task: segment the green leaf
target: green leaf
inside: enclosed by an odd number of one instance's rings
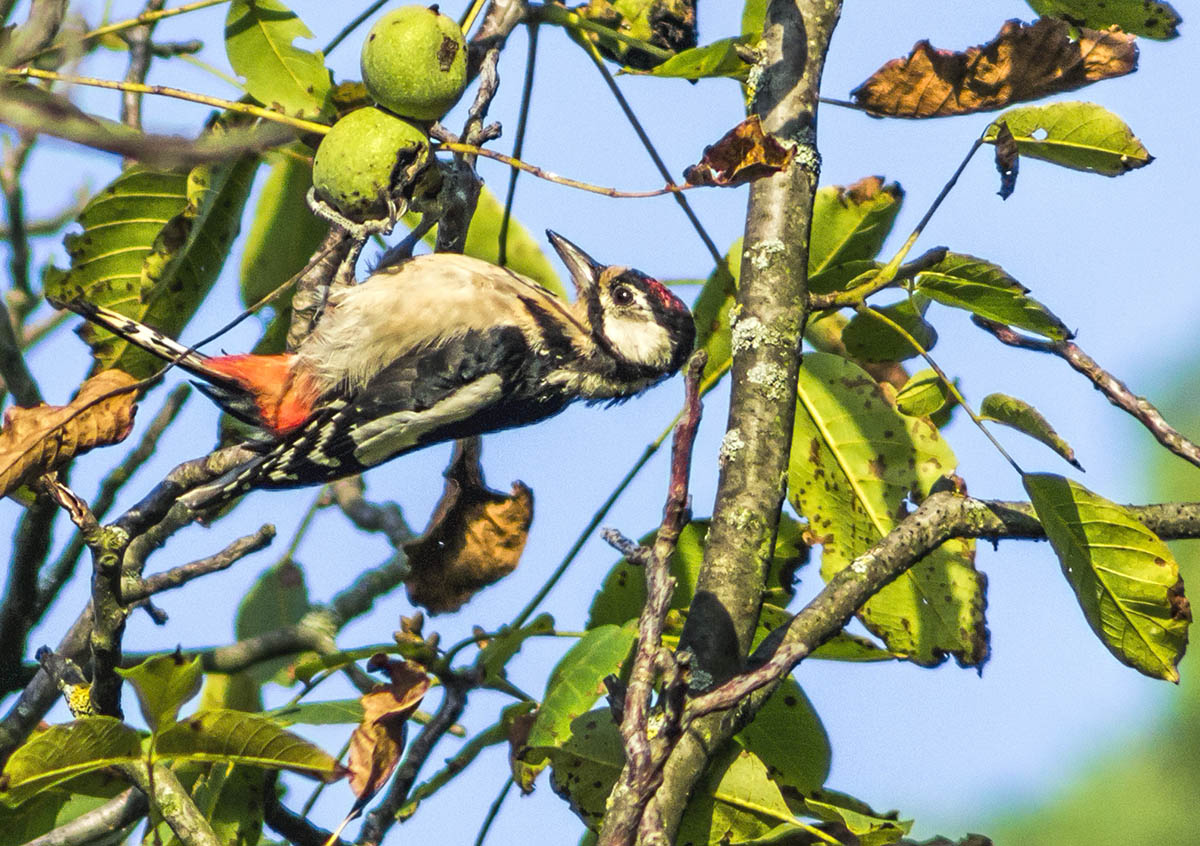
[[[831,748],[827,734],[816,711],[798,683],[790,676],[785,678],[760,709],[751,723],[734,737],[739,743],[765,763],[772,781],[805,793],[819,789],[828,777],[831,760]]]
[[[340,725],[344,724],[355,725],[363,721],[363,707],[360,699],[346,699],[317,702],[310,702],[288,705],[269,711],[264,714],[283,726],[295,724],[316,725]]]
[[[10,805],[16,805],[44,790],[81,774],[109,766],[137,761],[142,758],[142,734],[113,717],[87,716],[66,724],[52,726],[33,735],[28,741],[13,752],[0,775],[0,801]]]
[[[1169,3],[1152,0],[1026,0],[1039,16],[1051,16],[1063,19],[1075,26],[1082,26],[1092,29],[1103,30],[1115,25],[1125,32],[1157,40],[1169,40],[1179,36],[1177,26],[1183,19]]]
[[[1082,102],[1059,102],[1050,104],[1018,107],[1004,113],[995,120],[982,137],[984,141],[995,142],[1001,123],[1006,123],[1017,144],[1019,154],[1076,170],[1096,173],[1107,176],[1117,176],[1149,164],[1154,158],[1122,119],[1097,104]]]
[[[235,621],[235,637],[239,640],[249,639],[298,623],[309,610],[310,606],[304,573],[301,567],[289,558],[285,558],[263,572],[243,597],[239,605]],[[245,672],[261,684],[267,682],[294,662],[295,658],[284,657],[258,663]],[[283,678],[279,683],[288,684],[290,679]]]
[[[0,802],[0,829],[11,843],[27,843],[73,820],[102,806],[127,788],[127,784],[102,772],[97,772],[73,778],[68,782],[42,792],[13,809]],[[106,838],[88,841],[88,846],[115,846],[126,841],[131,825],[117,830]]]
[[[741,262],[742,242],[739,238],[727,251],[725,264],[716,267],[705,282],[693,306],[692,312],[697,332],[695,347],[706,351],[709,356],[701,379],[705,380],[729,366],[732,354],[730,314],[734,303]]]
[[[907,298],[896,303],[856,314],[843,329],[842,340],[851,356],[866,361],[903,361],[920,355],[920,351],[906,337],[878,318],[871,312],[878,311],[899,325],[912,336],[925,351],[931,350],[936,344],[938,336],[933,326],[923,319],[928,305],[928,299],[915,294],[911,300]]]
[[[726,751],[715,757],[705,775],[695,789],[681,819],[677,842],[697,844],[739,844],[758,840],[767,834],[778,835],[781,824],[795,834],[801,829],[782,794],[779,786],[771,777],[768,767],[760,758],[732,743]]]
[[[603,678],[618,672],[630,654],[636,637],[636,630],[630,626],[605,625],[591,630],[564,655],[550,675],[543,700],[531,729],[520,762],[514,762],[514,777],[523,790],[528,791],[537,775],[544,766],[551,750],[561,747],[572,736],[572,721],[588,710],[605,691]]]
[[[808,658],[812,659],[831,660],[860,663],[896,660],[899,656],[883,648],[867,637],[849,634],[843,631],[821,644]],[[752,641],[752,650],[756,648],[769,633],[791,621],[792,614],[784,608],[769,602],[764,602]]]
[[[243,305],[249,306],[274,290],[304,268],[325,237],[328,225],[315,216],[307,206],[306,195],[312,185],[311,166],[296,156],[276,154],[270,158],[270,166],[257,203],[244,248],[241,265],[241,298]],[[277,312],[285,300],[276,300]],[[298,144],[289,149],[296,153]]]
[[[746,0],[743,10],[741,29],[743,35],[754,35],[761,36],[765,21],[767,0]]]
[[[841,824],[856,837],[856,842],[862,846],[884,846],[899,840],[911,830],[912,820],[903,821],[870,815],[858,810],[830,803],[813,798],[805,797],[802,801],[805,812],[823,821]]]
[[[554,268],[539,244],[516,218],[510,217],[507,240],[507,267],[530,278],[560,298],[566,299],[566,291]],[[463,254],[494,263],[499,263],[498,243],[503,211],[503,205],[486,186],[481,189],[475,214],[471,220]],[[403,218],[403,223],[411,229],[421,220],[421,214],[409,211]],[[437,227],[433,226],[423,239],[431,245],[436,243]]]
[[[328,782],[335,781],[344,775],[343,769],[334,758],[313,744],[282,728],[273,720],[266,716],[231,710],[214,710],[199,713],[166,729],[157,737],[156,752],[160,758],[198,762],[223,762],[275,769],[284,769]]]
[[[1177,563],[1166,544],[1136,519],[1129,510],[1094,493],[1075,482],[1053,474],[1026,474],[1022,481],[1089,624],[1109,650],[1122,662],[1151,677],[1176,682],[1180,679],[1176,667],[1186,648],[1190,612]]]
[[[854,285],[864,283],[875,276],[875,272],[882,268],[883,264],[874,260],[853,260],[831,266],[816,272],[809,277],[809,290],[814,293],[826,293],[848,289]]]
[[[661,63],[648,70],[624,69],[628,73],[664,78],[681,78],[691,80],[726,77],[746,81],[751,67],[739,56],[736,47],[749,43],[747,39],[739,37],[722,39],[711,44],[683,50]]]
[[[875,259],[891,230],[902,203],[904,192],[897,183],[885,184],[881,177],[867,177],[849,186],[827,186],[818,190],[814,199],[812,230],[810,238],[809,267],[810,280],[840,265]],[[814,294],[827,292],[823,285],[815,287],[809,285]],[[832,277],[827,276],[824,283],[832,285],[827,290],[834,290]]]
[[[200,691],[203,675],[199,655],[188,661],[179,652],[169,655],[155,656],[129,669],[117,669],[118,673],[131,682],[137,695],[142,714],[152,731],[157,731],[167,725],[176,721],[179,708]]]
[[[493,678],[503,678],[506,665],[520,650],[526,639],[532,636],[549,633],[554,630],[554,618],[549,614],[544,613],[534,618],[529,624],[517,629],[507,629],[494,637],[490,641],[482,650],[476,664],[482,671],[481,683]]]
[[[979,417],[1016,429],[1046,445],[1074,467],[1083,469],[1075,457],[1074,451],[1070,446],[1054,429],[1038,410],[1022,400],[1005,394],[993,393],[984,398],[979,408]]]
[[[308,51],[292,46],[296,38],[312,38],[312,31],[280,0],[232,0],[226,19],[225,41],[228,58],[234,71],[244,77],[246,91],[265,107],[279,109],[288,115],[312,118],[330,114],[330,76],[320,51]]]
[[[941,378],[932,368],[920,371],[912,376],[897,394],[896,400],[897,408],[905,415],[916,417],[930,417],[955,405],[956,401]]]
[[[809,522],[812,533],[823,547],[822,574],[827,579],[891,531],[906,513],[906,502],[926,497],[935,481],[955,470],[956,459],[933,425],[925,420],[899,414],[869,374],[840,356],[822,353],[806,354],[800,373],[792,453],[789,468],[789,501]],[[949,540],[876,594],[859,613],[868,629],[883,639],[888,649],[919,664],[933,667],[952,653],[962,665],[980,665],[988,656],[982,580],[973,565],[973,547],[970,542]]]
[[[191,790],[194,801],[223,846],[258,846],[262,831],[267,772],[259,768],[215,763],[199,777]],[[185,846],[178,836],[171,832],[166,846]]]
[[[568,801],[571,808],[589,829],[598,831],[607,809],[607,799],[626,761],[621,738],[609,708],[602,708],[580,715],[569,724],[569,736],[560,748],[551,750],[552,768],[551,775],[553,790]]]
[[[945,259],[933,268],[917,276],[916,283],[919,292],[944,305],[967,310],[982,317],[1036,333],[1055,340],[1067,340],[1073,335],[1062,322],[1041,303],[1027,295],[1028,290],[998,266],[972,256],[960,254],[948,254]]]

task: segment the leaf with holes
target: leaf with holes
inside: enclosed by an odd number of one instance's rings
[[[1121,118],[1099,105],[1085,102],[1061,102],[1044,105],[1027,106],[1006,111],[984,132],[983,141],[996,144],[1001,134],[1001,124],[1006,125],[1014,140],[1019,154],[1068,168],[1108,176],[1117,176],[1150,164],[1153,160],[1147,149]]]
[[[81,774],[109,766],[133,762],[142,759],[142,734],[114,718],[102,716],[87,716],[63,725],[56,725],[35,733],[9,757],[0,776],[0,800],[9,805],[16,805],[44,790]]]
[[[941,262],[916,277],[916,285],[919,292],[944,305],[969,311],[982,317],[1036,333],[1055,340],[1067,340],[1073,335],[1062,322],[1040,302],[1028,296],[1028,289],[995,264],[964,254],[948,254]]]
[[[1168,3],[1151,0],[1026,0],[1040,16],[1053,16],[1067,21],[1075,26],[1084,26],[1092,29],[1103,30],[1115,25],[1125,32],[1157,40],[1168,40],[1178,37],[1178,25],[1182,20],[1178,12]]]
[[[799,375],[798,402],[788,480],[790,503],[808,520],[815,542],[823,546],[822,575],[827,579],[891,531],[907,514],[907,502],[924,498],[938,479],[955,471],[956,458],[930,421],[900,415],[868,373],[845,359],[828,353],[807,354]],[[963,665],[980,665],[989,653],[982,579],[973,564],[973,544],[955,539],[945,543],[877,593],[859,612],[867,628],[883,639],[888,649],[921,665],[934,666],[951,654]]]
[[[271,769],[284,769],[327,782],[335,781],[345,776],[345,769],[330,755],[311,743],[280,727],[274,720],[262,715],[230,710],[216,709],[199,713],[169,727],[157,736],[156,754],[161,758],[179,761],[232,763]]]
[[[1177,563],[1168,547],[1125,508],[1098,495],[1075,482],[1053,474],[1025,474],[1024,486],[1090,625],[1108,649],[1122,662],[1151,677],[1178,682],[1177,666],[1185,651],[1191,614]]]
[[[289,115],[303,117],[319,117],[330,113],[331,78],[321,51],[307,51],[292,45],[296,38],[312,38],[312,31],[280,0],[233,0],[228,11],[225,27],[225,46],[230,63],[236,73],[244,77],[247,92],[266,107],[278,109]]]
[[[1046,445],[1077,469],[1083,469],[1075,457],[1074,451],[1037,409],[1020,399],[1003,394],[993,393],[984,398],[979,409],[979,416],[984,419],[994,421],[1022,432]]]

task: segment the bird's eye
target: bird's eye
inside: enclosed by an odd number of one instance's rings
[[[619,306],[626,306],[632,304],[634,300],[633,292],[626,285],[618,285],[613,288],[612,293],[612,298],[615,304]]]

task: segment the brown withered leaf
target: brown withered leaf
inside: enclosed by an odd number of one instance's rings
[[[486,487],[479,461],[480,451],[478,438],[457,442],[453,458],[445,473],[446,483],[442,497],[423,535],[405,546],[411,571],[406,583],[409,600],[435,614],[457,610],[477,592],[511,572],[516,567],[525,544],[533,514],[533,492],[521,482],[513,482],[512,494],[506,495]]]
[[[689,184],[728,187],[737,186],[786,169],[794,157],[795,149],[782,144],[775,137],[763,132],[759,115],[751,115],[728,132],[714,144],[706,147],[699,163],[688,167],[683,174]]]
[[[637,40],[674,53],[696,46],[696,0],[595,0],[589,0],[586,4],[574,7],[572,11],[584,18],[618,32],[636,41],[631,43],[593,32],[571,31],[574,38],[586,38],[593,43],[602,55],[625,66],[647,70],[661,63],[663,59],[638,47]]]
[[[998,193],[1002,199],[1006,199],[1014,192],[1019,170],[1019,150],[1015,139],[1006,122],[1001,121],[995,140],[995,164],[1001,179],[1000,189]]]
[[[87,380],[70,403],[63,406],[42,405],[32,408],[12,407],[5,413],[0,438],[0,495],[4,495],[37,477],[60,468],[76,456],[96,447],[120,442],[131,432],[136,408],[136,391],[129,390],[99,401],[107,393],[134,385],[137,380],[121,370],[106,370]]]
[[[387,670],[391,681],[376,686],[361,697],[364,718],[351,736],[348,760],[351,789],[358,798],[355,807],[359,808],[373,797],[395,769],[403,752],[406,723],[431,685],[424,667],[414,662],[391,659],[380,653],[371,659],[367,668]]]
[[[856,102],[873,115],[909,118],[942,117],[1003,108],[1009,105],[1075,89],[1100,80],[1124,75],[1136,70],[1138,53],[1134,37],[1114,28],[1103,31],[1080,28],[1078,40],[1072,40],[1070,24],[1054,18],[1041,18],[1032,24],[1010,19],[991,42],[959,52],[935,49],[925,40],[917,43],[908,57],[889,61],[850,94]]]

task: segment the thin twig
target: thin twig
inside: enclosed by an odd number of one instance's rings
[[[870,296],[879,291],[896,285],[905,280],[910,279],[938,264],[945,258],[948,248],[944,247],[936,247],[927,251],[916,259],[903,265],[891,276],[887,277],[880,273],[872,273],[868,281],[845,290],[821,294],[809,294],[810,308],[815,311],[856,306],[861,304]]]
[[[525,136],[530,110],[538,41],[538,26],[532,23],[527,29],[528,44],[524,79],[512,154],[513,158],[518,159],[522,156]],[[498,256],[497,263],[502,267],[507,265],[507,242],[517,181],[521,171],[514,168],[510,173],[498,239]]]
[[[494,822],[507,795],[515,783],[513,777],[509,776],[498,794],[491,804],[474,842],[474,846],[482,846]]]
[[[134,18],[102,26],[84,33],[68,42],[57,42],[46,47],[31,58],[37,58],[57,50],[71,48],[76,42],[85,44],[109,34],[131,29],[166,18],[229,2],[229,0],[196,0],[198,1],[169,9],[143,13]]]
[[[1143,397],[1136,395],[1119,379],[1103,368],[1072,341],[1050,341],[1023,336],[1005,325],[973,315],[972,321],[1006,345],[1055,355],[1063,359],[1074,369],[1085,376],[1111,403],[1134,417],[1168,450],[1196,466],[1200,466],[1200,447],[1169,424],[1155,406]]]
[[[129,48],[129,64],[124,82],[144,86],[153,56],[151,38],[156,20],[130,29],[123,37]],[[121,122],[139,131],[142,127],[141,110],[142,93],[134,89],[129,89],[123,92],[121,104]],[[166,0],[147,0],[143,14],[161,11]]]
[[[130,604],[147,599],[151,596],[164,591],[175,589],[198,577],[226,569],[239,560],[268,546],[275,537],[274,525],[266,524],[254,533],[238,539],[216,554],[149,576],[134,586],[125,588],[122,593],[123,602]]]

